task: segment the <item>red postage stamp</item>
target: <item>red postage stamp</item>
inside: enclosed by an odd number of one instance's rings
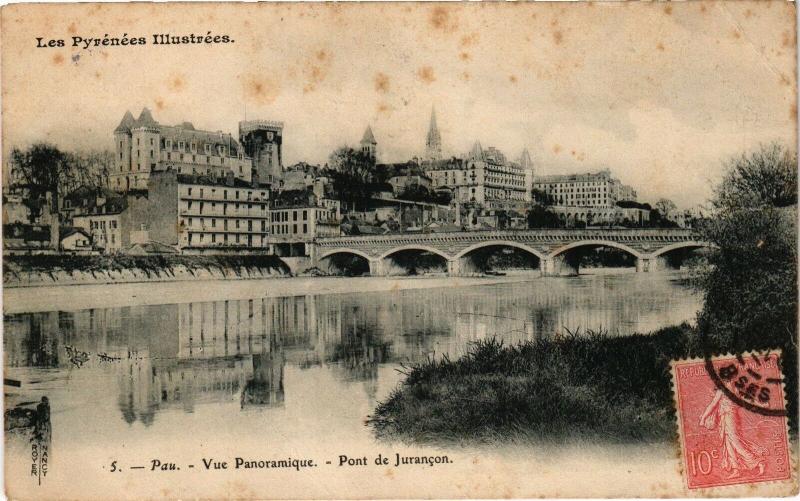
[[[779,352],[719,356],[702,359],[672,361],[672,370],[683,465],[684,478],[689,489],[701,489],[740,484],[750,484],[790,480],[792,474],[787,427],[787,421]]]

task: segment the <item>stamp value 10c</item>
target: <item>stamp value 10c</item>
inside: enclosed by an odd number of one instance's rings
[[[688,489],[700,489],[742,484],[751,484],[790,480],[792,475],[787,428],[786,407],[781,376],[779,352],[729,355],[700,359],[673,361],[672,370],[684,475]]]

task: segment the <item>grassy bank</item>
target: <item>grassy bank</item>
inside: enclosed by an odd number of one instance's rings
[[[669,366],[670,360],[685,357],[702,357],[702,348],[697,331],[687,324],[658,330],[654,334],[611,337],[595,333],[528,342],[508,347],[494,340],[477,343],[466,355],[456,360],[433,360],[411,367],[403,384],[379,405],[369,421],[379,437],[418,442],[442,443],[464,441],[493,442],[500,437],[504,440],[555,440],[578,436],[593,440],[632,441],[671,439],[676,432]]]
[[[38,255],[4,256],[4,281],[19,279],[24,273],[44,273],[53,275],[57,272],[64,272],[70,274],[75,272],[86,273],[93,275],[100,272],[135,270],[142,270],[147,276],[172,275],[176,268],[183,267],[191,273],[201,270],[218,270],[222,273],[240,275],[242,270],[273,270],[277,274],[289,273],[286,265],[276,256],[260,255],[145,255],[141,256],[120,254],[116,255]]]

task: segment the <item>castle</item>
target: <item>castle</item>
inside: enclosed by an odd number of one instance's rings
[[[271,121],[245,121],[239,123],[239,142],[230,134],[196,129],[189,121],[173,126],[163,125],[156,121],[148,109],[144,108],[137,119],[128,110],[114,131],[115,155],[113,170],[109,177],[110,188],[121,192],[146,188],[151,172],[173,169],[180,174],[204,175],[214,178],[224,178],[230,175],[247,183],[266,184],[274,182],[282,172],[282,137],[283,123]]]

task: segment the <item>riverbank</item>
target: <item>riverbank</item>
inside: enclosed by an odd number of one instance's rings
[[[59,310],[67,311],[84,309],[194,302],[215,301],[222,299],[235,300],[258,298],[359,292],[364,293],[399,290],[486,285],[526,281],[532,280],[530,275],[483,277],[281,277],[245,280],[237,278],[202,280],[198,279],[190,283],[178,281],[164,281],[108,284],[64,285],[51,284],[46,286],[3,288],[3,310],[5,314]]]
[[[290,275],[289,270],[279,257],[268,255],[176,255],[172,254],[158,255],[21,255],[3,256],[3,288],[52,286],[56,285],[75,285],[202,280],[238,278],[243,279],[278,277]]]
[[[525,342],[511,347],[493,340],[478,343],[464,356],[456,360],[445,358],[417,365],[407,370],[405,382],[377,407],[369,422],[378,437],[425,443],[485,442],[547,439],[560,440],[570,437],[623,442],[672,440],[677,432],[674,413],[669,364],[672,359],[702,356],[698,333],[688,324],[665,328],[651,334],[613,337],[598,332]]]

